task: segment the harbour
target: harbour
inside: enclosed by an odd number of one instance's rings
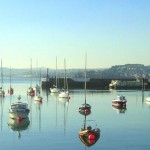
[[[149,83],[148,79],[142,79],[139,81],[134,80],[136,79],[131,78],[127,79],[123,78],[122,79],[104,78],[87,78],[87,89],[92,90],[107,90],[111,88],[114,89],[131,90],[149,90],[150,88],[150,81]],[[70,89],[82,89],[84,88],[84,84],[85,80],[82,78],[67,78],[67,81]],[[41,83],[42,88],[48,89],[55,85],[55,77],[50,77],[46,76],[48,77],[42,78]],[[59,88],[63,88],[64,78],[58,78],[58,86]],[[112,85],[114,86],[110,87],[110,85],[113,81],[117,81],[119,82],[118,86]]]
[[[149,141],[150,137],[149,133],[150,129],[150,121],[149,117],[150,111],[150,104],[145,100],[149,93],[149,91],[135,90],[87,90],[87,102],[92,106],[91,113],[86,117],[87,121],[87,125],[91,125],[93,127],[97,126],[100,130],[100,137],[95,144],[89,147],[82,142],[79,137],[79,130],[83,127],[84,123],[84,115],[81,115],[78,111],[79,106],[84,102],[84,89],[70,89],[70,98],[67,102],[61,99],[59,99],[57,94],[52,94],[49,90],[43,89],[41,93],[43,97],[43,101],[41,104],[34,101],[32,97],[28,97],[26,92],[30,84],[30,79],[16,79],[12,81],[12,86],[14,90],[14,94],[10,96],[7,92],[7,89],[9,89],[9,82],[5,82],[7,80],[4,80],[4,87],[6,93],[5,97],[0,99],[0,122],[1,120],[0,129],[0,139],[1,137],[0,143],[4,150],[13,149],[19,150],[21,148],[22,150],[29,149],[52,149],[56,150],[60,149],[64,150],[69,149],[80,149],[78,150],[87,149],[96,149],[115,150],[118,146],[122,149],[134,150],[141,149],[149,149],[150,147]],[[28,118],[23,122],[24,125],[20,124],[14,128],[14,122],[10,122],[8,112],[9,107],[11,103],[17,100],[18,95],[21,95],[22,101],[28,103],[30,109],[30,113]],[[124,95],[127,100],[126,109],[118,109],[113,107],[111,101],[118,95]],[[33,79],[33,85],[36,85],[36,80]]]

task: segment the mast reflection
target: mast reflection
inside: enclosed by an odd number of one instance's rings
[[[66,132],[66,127],[67,117],[68,111],[69,99],[67,98],[59,98],[59,101],[63,104],[64,108],[64,136]]]

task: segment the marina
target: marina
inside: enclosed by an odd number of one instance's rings
[[[149,94],[149,91],[133,90],[87,90],[87,99],[92,107],[92,112],[86,116],[86,125],[94,127],[96,122],[96,126],[100,131],[100,135],[96,139],[95,143],[90,146],[91,147],[86,146],[85,138],[79,138],[79,133],[84,124],[85,116],[79,113],[78,110],[79,107],[83,102],[85,96],[84,89],[79,89],[69,90],[70,95],[70,99],[60,99],[57,93],[51,93],[44,89],[40,92],[43,98],[42,104],[34,100],[34,97],[27,95],[26,90],[29,86],[30,82],[30,79],[13,79],[12,85],[14,92],[13,96],[6,92],[5,98],[1,97],[0,102],[0,139],[0,143],[4,150],[14,149],[19,150],[21,146],[21,150],[30,149],[51,149],[55,150],[62,149],[62,150],[71,149],[75,150],[76,149],[82,150],[87,148],[92,150],[96,149],[115,150],[117,146],[122,148],[121,149],[135,150],[140,149],[149,149],[150,145],[149,141],[150,137],[149,133],[150,131],[150,120],[149,116],[150,112],[150,104],[146,102],[146,98]],[[20,123],[13,119],[9,118],[8,110],[10,106],[10,104],[16,101],[18,95],[21,95],[22,101],[23,102],[28,104],[30,111],[29,116],[25,119],[23,119]],[[112,106],[112,99],[118,95],[125,95],[127,99],[127,104],[126,109],[122,108],[120,109]],[[4,79],[4,89],[9,89],[9,80]],[[36,81],[33,79],[33,85],[36,85]]]

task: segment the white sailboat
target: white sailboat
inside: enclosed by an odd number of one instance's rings
[[[31,61],[31,84],[27,91],[27,94],[31,96],[35,96],[35,92],[32,86],[32,58]]]
[[[55,86],[54,84],[52,88],[50,88],[50,92],[53,93],[58,93],[59,91],[59,89],[57,87],[57,56],[56,59],[56,81]]]
[[[42,103],[43,97],[41,95],[41,88],[39,84],[37,82],[36,85],[34,89],[35,93],[34,101],[39,102],[37,103]],[[41,71],[40,69],[40,73],[41,75]],[[40,74],[39,76],[41,76]],[[37,74],[37,76],[38,76],[38,75]]]
[[[66,62],[64,58],[64,87],[59,94],[59,97],[62,98],[69,98],[68,84],[67,82],[66,71]]]
[[[3,85],[3,73],[2,60],[1,61],[1,82],[0,93],[0,97],[4,97],[5,95],[5,93]]]
[[[84,89],[85,93],[85,100],[83,104],[79,107],[79,112],[84,115],[86,114],[87,115],[91,113],[91,105],[86,102],[86,79],[87,81],[86,72],[86,68],[87,54],[85,57],[85,73],[84,71],[85,77],[85,85]]]

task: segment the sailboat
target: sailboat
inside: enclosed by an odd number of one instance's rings
[[[79,137],[81,141],[84,145],[89,147],[93,145],[97,142],[100,137],[100,129],[96,127],[92,128],[92,126],[90,125],[87,126],[86,123],[87,125],[87,121],[92,121],[96,122],[93,120],[86,120],[86,114],[85,117],[83,128],[81,128],[81,130],[79,132]]]
[[[0,93],[0,97],[4,97],[5,95],[3,84],[3,72],[2,63],[2,59],[1,61],[1,82]]]
[[[11,66],[10,69],[10,87],[8,91],[8,92],[11,96],[14,92],[14,90],[11,85]]]
[[[39,86],[37,82],[36,85],[34,89],[35,94],[34,101],[39,102],[37,103],[42,103],[43,97],[41,95],[41,89],[40,84]],[[41,75],[41,69],[40,71],[40,77]]]
[[[58,93],[59,91],[57,87],[57,56],[56,59],[56,81],[55,86],[54,84],[52,88],[50,88],[50,92],[53,93]]]
[[[27,91],[27,94],[31,96],[34,96],[35,94],[35,92],[32,86],[32,59],[31,61],[31,84]]]
[[[64,58],[64,87],[59,94],[59,97],[62,98],[69,98],[68,85],[66,75],[66,62]]]
[[[84,88],[85,94],[85,100],[83,104],[79,107],[79,113],[84,114],[82,115],[86,114],[86,115],[91,113],[91,105],[86,102],[86,79],[87,81],[86,76],[86,68],[87,54],[85,57],[85,72],[84,70],[85,78],[85,84]]]

